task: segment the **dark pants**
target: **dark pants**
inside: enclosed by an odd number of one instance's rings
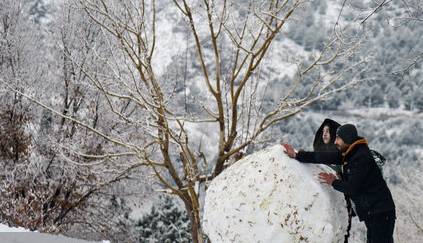
[[[349,198],[345,195],[346,204],[347,206],[348,217],[348,221],[347,230],[344,239],[344,243],[348,243],[349,237],[350,237],[350,233],[352,222],[352,217],[356,215],[355,214],[352,208],[351,202]]]
[[[364,221],[367,228],[367,243],[394,243],[393,236],[394,229],[395,223],[395,212],[390,212],[386,213],[382,213],[374,215]]]

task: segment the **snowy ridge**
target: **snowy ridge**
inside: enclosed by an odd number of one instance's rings
[[[302,164],[286,156],[279,144],[253,154],[237,162],[213,180],[207,192],[204,211],[204,228],[212,242],[232,242],[243,243],[260,242],[264,243],[281,242],[309,242],[330,243],[341,242],[346,231],[347,223],[347,214],[343,195],[326,185],[322,185],[317,179],[317,173],[324,171],[332,171],[329,167],[321,165],[312,165]]]

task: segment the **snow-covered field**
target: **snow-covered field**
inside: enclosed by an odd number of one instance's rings
[[[35,232],[29,232],[28,230],[21,228],[17,228],[9,227],[6,225],[0,223],[0,243],[46,243],[93,243],[95,242],[76,239],[74,239],[58,235],[53,235]],[[109,243],[108,241],[104,241],[101,243]]]

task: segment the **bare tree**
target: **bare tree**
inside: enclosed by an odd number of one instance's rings
[[[12,93],[3,91],[0,95],[3,104],[0,109],[0,132],[3,136],[0,142],[0,152],[2,171],[0,178],[2,185],[0,190],[1,200],[0,220],[9,224],[43,232],[62,233],[71,233],[78,229],[78,237],[107,238],[113,240],[123,237],[127,240],[131,240],[129,220],[123,216],[129,208],[123,204],[111,203],[120,200],[119,195],[114,188],[121,185],[134,173],[139,165],[128,160],[124,163],[116,162],[115,158],[98,156],[108,146],[78,128],[76,123],[61,117],[55,119],[48,110],[43,111],[27,102],[19,92],[27,94],[36,93],[38,98],[64,115],[89,122],[93,128],[101,127],[105,120],[98,117],[101,110],[99,94],[84,86],[85,74],[68,58],[75,57],[94,67],[96,60],[89,55],[93,45],[100,46],[99,42],[93,43],[100,32],[90,23],[86,24],[67,7],[60,11],[62,20],[56,23],[57,39],[49,39],[60,48],[53,49],[45,39],[49,37],[39,24],[33,22],[28,14],[27,1],[2,1],[0,12],[1,27],[0,32],[0,78],[7,85],[18,87],[19,91]],[[82,38],[86,41],[84,46],[75,46],[74,38]],[[91,156],[82,158],[75,153],[69,154],[73,149]]]
[[[205,0],[201,1],[173,0],[171,5],[167,2],[139,0],[83,0],[75,2],[74,9],[81,9],[100,30],[106,49],[88,48],[98,62],[88,65],[81,58],[65,52],[65,60],[69,60],[73,68],[84,76],[82,85],[101,94],[101,116],[107,116],[109,123],[98,126],[81,117],[74,116],[64,111],[58,111],[4,81],[8,89],[26,97],[73,124],[76,129],[83,128],[99,137],[107,146],[96,153],[82,152],[77,149],[62,148],[67,158],[102,159],[130,159],[135,162],[123,164],[128,171],[143,165],[152,172],[164,191],[177,196],[183,201],[191,222],[191,231],[193,242],[203,242],[205,236],[201,227],[201,185],[219,175],[225,168],[225,164],[252,144],[260,141],[269,128],[298,113],[304,108],[316,101],[327,97],[360,81],[354,73],[364,61],[358,59],[355,64],[330,71],[330,65],[353,58],[359,40],[334,33],[321,50],[309,59],[298,62],[294,79],[281,94],[279,101],[264,109],[262,101],[267,89],[265,75],[268,71],[263,63],[272,48],[272,44],[294,18],[296,12],[307,5],[301,0],[254,0],[242,2],[226,0],[222,1]],[[181,109],[175,101],[181,94],[174,91],[178,81],[163,72],[161,53],[168,51],[162,41],[167,35],[160,29],[167,16],[176,16],[177,23],[188,31],[187,48],[195,50],[195,56],[185,55],[185,62],[192,61],[198,69],[190,70],[187,65],[181,65],[180,73],[189,73],[184,80],[202,88],[198,94],[190,94],[192,103],[196,110]],[[194,140],[193,123],[203,129],[212,128],[216,136],[209,138],[209,144],[214,144],[213,153],[204,152],[208,149]],[[79,44],[86,44],[90,40],[84,37]]]

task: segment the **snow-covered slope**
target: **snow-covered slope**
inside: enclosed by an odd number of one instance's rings
[[[224,243],[229,242],[245,243],[258,242],[266,243],[281,242],[291,243],[298,242],[335,243],[342,242],[347,227],[347,214],[343,195],[326,185],[321,184],[316,177],[318,173],[324,171],[328,172],[332,171],[329,167],[322,165],[314,165],[302,164],[286,156],[279,144],[246,157],[230,167],[212,181],[206,195],[203,226],[211,241]]]
[[[29,243],[27,242],[36,243],[91,243],[95,243],[94,242],[70,238],[62,236],[56,235],[52,235],[34,232],[29,232],[28,230],[21,228],[12,228],[2,224],[0,224],[0,243]],[[108,241],[104,241],[101,243],[109,243]]]

